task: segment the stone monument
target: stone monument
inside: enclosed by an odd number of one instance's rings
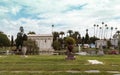
[[[98,53],[97,54],[101,56],[104,55],[102,43],[99,47]]]
[[[26,46],[23,46],[22,48],[22,52],[23,56],[25,56],[27,51],[27,50]]]
[[[75,54],[82,55],[88,55],[88,53],[86,52],[81,51],[81,46],[82,45],[78,44],[78,53]]]

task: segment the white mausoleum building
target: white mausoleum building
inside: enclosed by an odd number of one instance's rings
[[[107,46],[107,40],[97,40],[95,41],[96,47],[96,48],[100,48],[100,46]]]
[[[28,37],[28,39],[35,40],[37,44],[37,45],[39,48],[39,54],[53,54],[53,50],[54,51],[52,47],[53,40],[53,36],[49,34],[42,34],[38,35],[34,34],[29,34]]]
[[[118,34],[114,34],[113,37],[113,39],[111,39],[111,43],[114,47],[118,47],[119,35]]]

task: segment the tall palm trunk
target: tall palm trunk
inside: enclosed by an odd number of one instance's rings
[[[94,38],[95,36],[95,29],[96,25],[94,23]]]
[[[96,36],[97,38],[98,36],[98,29],[99,25],[97,25]]]
[[[112,39],[112,35],[113,27],[111,27],[111,32],[110,39]]]

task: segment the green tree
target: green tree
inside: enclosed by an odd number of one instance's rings
[[[95,41],[100,39],[96,37],[90,37],[90,43],[96,44],[95,43]]]
[[[107,46],[109,49],[112,45],[109,39],[107,42]]]
[[[11,46],[15,45],[14,44],[14,38],[12,34],[11,39]]]
[[[81,44],[82,43],[82,39],[80,34],[79,33],[78,40],[78,44]]]
[[[85,44],[89,44],[90,42],[88,31],[88,29],[86,29],[85,41]]]
[[[85,44],[85,39],[86,38],[82,37],[82,42],[81,40],[82,46]]]
[[[6,46],[4,47],[10,46],[10,41],[7,36],[7,35],[2,32],[0,32],[0,47]]]
[[[33,31],[29,31],[28,34],[37,34]]]
[[[60,34],[63,39],[63,35],[66,34],[62,31],[61,30]]]
[[[74,45],[75,43],[75,39],[71,37],[66,37],[65,41],[67,45]]]
[[[75,42],[75,39],[71,37],[66,37],[66,38],[65,42],[66,40],[67,51],[68,53],[75,52],[73,50]]]
[[[26,54],[32,55],[39,54],[39,49],[36,43],[36,41],[29,39],[28,40],[23,42],[23,45],[27,47],[27,53]]]
[[[55,40],[52,45],[55,51],[56,50],[60,50],[61,48],[61,43],[57,40]]]
[[[76,45],[78,45],[79,39],[78,38],[80,35],[78,31],[76,31],[74,32],[72,37],[75,39],[76,43]]]
[[[53,32],[53,41],[60,39],[59,38],[59,33],[57,32]]]
[[[69,35],[71,38],[73,31],[72,30],[68,30]]]
[[[64,48],[64,34],[66,34],[62,31],[60,32],[61,38],[59,40],[61,44],[61,48]]]

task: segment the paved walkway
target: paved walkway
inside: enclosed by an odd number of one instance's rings
[[[82,72],[89,73],[98,73],[102,72],[98,70],[94,70],[82,71],[77,71],[70,70],[66,71],[46,71],[48,72],[57,73],[58,72],[62,72],[75,73],[84,73]],[[6,72],[19,73],[25,72],[32,73],[38,73],[47,72],[45,71],[0,71],[1,72]],[[111,73],[114,75],[120,75],[120,72],[118,71],[106,71],[104,72]]]

